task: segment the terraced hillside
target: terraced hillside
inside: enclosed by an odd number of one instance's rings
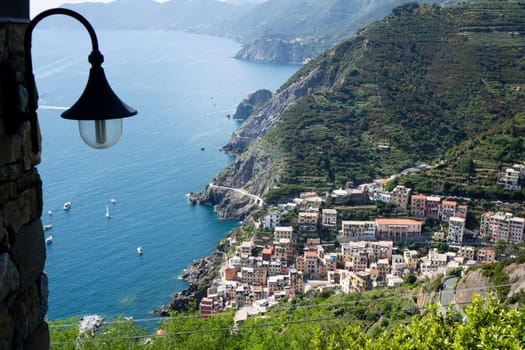
[[[269,188],[254,185],[250,180],[259,177],[255,182],[265,180],[255,171],[246,179],[246,173],[236,174],[240,169],[246,169],[247,163],[239,164],[250,158],[249,170],[254,170],[257,159],[266,159],[260,150],[266,148],[285,156],[278,166],[267,165],[272,171],[272,185],[292,184],[316,188],[340,186],[350,180],[357,183],[392,174],[419,163],[432,163],[444,158],[448,151],[464,142],[489,132],[497,133],[495,128],[525,112],[525,4],[511,1],[491,1],[449,7],[421,6],[414,3],[396,8],[391,15],[361,31],[351,39],[340,44],[303,68],[281,88],[273,101],[292,96],[297,98],[278,115],[266,115],[264,110],[251,116],[225,148],[241,155],[233,166],[218,177],[220,181],[255,188]],[[249,145],[257,150],[257,156],[251,155]],[[275,108],[271,101],[268,108]],[[518,152],[517,159],[524,155]],[[256,141],[256,145],[245,140]]]
[[[485,135],[499,135],[504,125],[513,126],[513,120],[525,114],[525,3],[514,1],[482,1],[449,7],[423,6],[413,3],[396,8],[391,15],[361,31],[352,38],[338,45],[307,65],[286,83],[262,111],[250,116],[224,149],[239,155],[237,161],[214,180],[218,183],[233,187],[243,187],[260,196],[275,186],[291,185],[318,189],[338,187],[349,181],[360,183],[392,174],[420,163],[435,163],[442,159],[460,156],[448,152],[461,144]],[[505,157],[512,161],[525,160],[521,145],[511,157],[503,150],[491,149],[488,153],[500,163]]]

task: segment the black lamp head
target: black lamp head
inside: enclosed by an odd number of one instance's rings
[[[73,120],[100,120],[119,119],[129,117],[137,114],[137,111],[120,100],[110,87],[101,64],[103,60],[102,56],[99,51],[95,51],[88,57],[92,65],[86,86],[82,94],[76,103],[67,110],[61,114],[62,118]]]
[[[120,137],[122,130],[122,118],[130,117],[137,114],[136,110],[126,104],[118,98],[109,85],[101,65],[103,61],[103,56],[97,51],[93,51],[89,57],[92,67],[90,70],[88,81],[82,94],[75,104],[61,115],[63,119],[79,120],[79,129],[82,139],[90,146],[96,148],[106,148],[111,146],[117,142]]]

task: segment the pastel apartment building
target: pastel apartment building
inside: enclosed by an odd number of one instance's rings
[[[349,242],[341,244],[341,251],[342,261],[347,269],[351,271],[363,271],[368,268],[370,264],[375,263],[382,259],[385,259],[390,262],[392,258],[393,242],[391,241],[361,241],[359,242]]]
[[[200,303],[199,306],[200,313],[200,317],[205,318],[207,318],[212,315],[215,314],[215,310],[214,301],[212,298],[205,297],[203,298],[202,298]]]
[[[361,221],[343,220],[341,224],[341,228],[340,233],[337,238],[339,242],[359,241],[366,240],[375,240],[376,236],[376,225],[375,221]]]
[[[308,231],[314,231],[318,229],[319,221],[320,216],[318,211],[308,211],[306,212],[299,212],[298,217],[298,224],[301,229]]]
[[[481,216],[480,231],[480,235],[494,242],[501,240],[506,242],[519,244],[523,242],[523,238],[525,227],[525,218],[515,217],[510,213],[504,213],[500,212],[496,213],[492,212],[487,212]]]
[[[422,274],[432,276],[438,273],[442,273],[446,271],[446,269],[448,262],[448,258],[447,254],[442,254],[438,252],[436,248],[429,250],[429,251],[427,256],[421,258],[420,265],[420,269]]]
[[[321,220],[321,225],[326,228],[332,229],[336,229],[337,227],[337,210],[335,209],[322,209]]]
[[[416,217],[419,218],[424,218],[426,215],[426,200],[427,196],[423,195],[412,195],[411,200],[411,214]]]
[[[344,269],[340,269],[333,271],[328,272],[328,281],[333,284],[340,285],[342,293],[361,292],[372,289],[373,281],[370,273],[364,271],[358,272],[354,272]]]
[[[421,221],[410,219],[385,218],[381,219],[375,219],[376,227],[376,239],[391,240],[395,241],[404,240],[410,240],[415,238],[421,236],[422,231],[422,226],[423,222]]]
[[[475,251],[474,247],[470,246],[462,246],[458,249],[457,254],[458,255],[456,256],[465,258],[465,260],[474,260],[475,258]]]
[[[488,262],[495,262],[496,260],[496,252],[492,249],[480,249],[477,253],[476,260],[481,263]]]
[[[410,200],[411,199],[412,189],[406,187],[401,185],[398,185],[391,191],[390,196],[390,202],[392,202],[405,209],[407,208]]]
[[[293,227],[291,226],[278,226],[274,228],[274,239],[275,241],[279,241],[281,239],[287,239],[291,242],[295,241],[294,240]]]
[[[426,201],[426,206],[425,217],[427,217],[432,219],[439,220],[440,216],[441,197],[435,196],[427,196]]]
[[[324,258],[324,249],[319,245],[316,250],[305,249],[303,255],[297,256],[295,260],[296,262],[296,269],[303,274],[305,278],[310,279],[322,279],[326,277],[327,267]]]
[[[453,216],[449,218],[448,223],[449,221],[449,226],[447,236],[447,241],[453,244],[456,244],[461,245],[463,241],[463,237],[464,233],[465,225],[466,220],[463,218]]]
[[[438,196],[427,196],[418,194],[411,196],[411,207],[410,211],[413,216],[420,218],[428,217],[437,220],[446,221],[453,216],[467,219],[467,206],[451,200],[442,200],[442,198]]]
[[[280,225],[280,212],[276,211],[272,211],[265,216],[264,219],[263,227],[266,229],[271,229],[276,227]]]
[[[524,164],[514,164],[513,167],[506,168],[504,171],[499,174],[498,184],[503,185],[504,189],[512,191],[521,190],[522,187],[520,182],[523,177],[525,170]]]

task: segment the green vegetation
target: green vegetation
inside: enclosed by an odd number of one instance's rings
[[[515,34],[525,32],[525,8],[520,1],[481,1],[448,7],[409,4],[397,8],[385,20],[374,23],[349,40],[343,42],[308,64],[286,83],[282,89],[316,71],[324,82],[322,86],[300,99],[283,114],[274,129],[265,136],[268,142],[280,148],[287,160],[280,187],[291,185],[317,189],[338,187],[349,181],[359,184],[380,177],[386,177],[418,164],[435,164],[444,159],[444,165],[429,172],[399,179],[400,183],[408,183],[421,193],[448,193],[477,198],[497,198],[524,199],[524,192],[506,192],[496,186],[497,173],[502,166],[525,160],[525,118],[523,112],[525,105],[525,46],[521,35]]]
[[[405,179],[418,191],[425,193],[439,192],[445,194],[454,194],[474,198],[482,198],[504,200],[525,200],[525,190],[517,191],[505,191],[502,186],[496,185],[498,172],[515,163],[522,163],[525,159],[525,155],[523,141],[525,137],[525,115],[520,114],[505,121],[486,132],[465,141],[449,150],[444,156],[447,161],[444,166],[427,173],[418,174]]]
[[[387,291],[376,291],[363,294],[333,295],[331,291],[306,294],[303,299],[294,299],[269,312],[263,317],[251,317],[237,327],[233,326],[233,311],[203,319],[190,315],[175,314],[163,321],[155,333],[150,335],[131,321],[120,321],[103,327],[95,337],[85,335],[78,339],[76,331],[51,323],[51,333],[52,349],[254,349],[448,349],[522,349],[525,345],[525,334],[522,329],[525,319],[525,310],[507,309],[492,295],[485,299],[475,297],[465,309],[466,322],[450,308],[445,315],[439,311],[437,305],[430,305],[421,315],[418,308],[414,306],[409,292],[405,296]]]
[[[283,185],[272,189],[267,192],[264,197],[265,201],[271,204],[283,203],[285,201],[290,200],[297,196],[301,192],[307,190],[303,187],[298,185]]]

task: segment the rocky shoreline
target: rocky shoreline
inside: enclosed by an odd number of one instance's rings
[[[189,283],[188,287],[180,292],[176,293],[172,298],[170,304],[164,305],[159,309],[152,312],[162,316],[168,316],[171,311],[187,311],[198,305],[203,297],[207,296],[207,289],[211,286],[214,279],[220,275],[220,269],[223,259],[225,253],[220,250],[216,250],[209,255],[199,259],[196,259],[190,263],[181,276],[181,278]]]

